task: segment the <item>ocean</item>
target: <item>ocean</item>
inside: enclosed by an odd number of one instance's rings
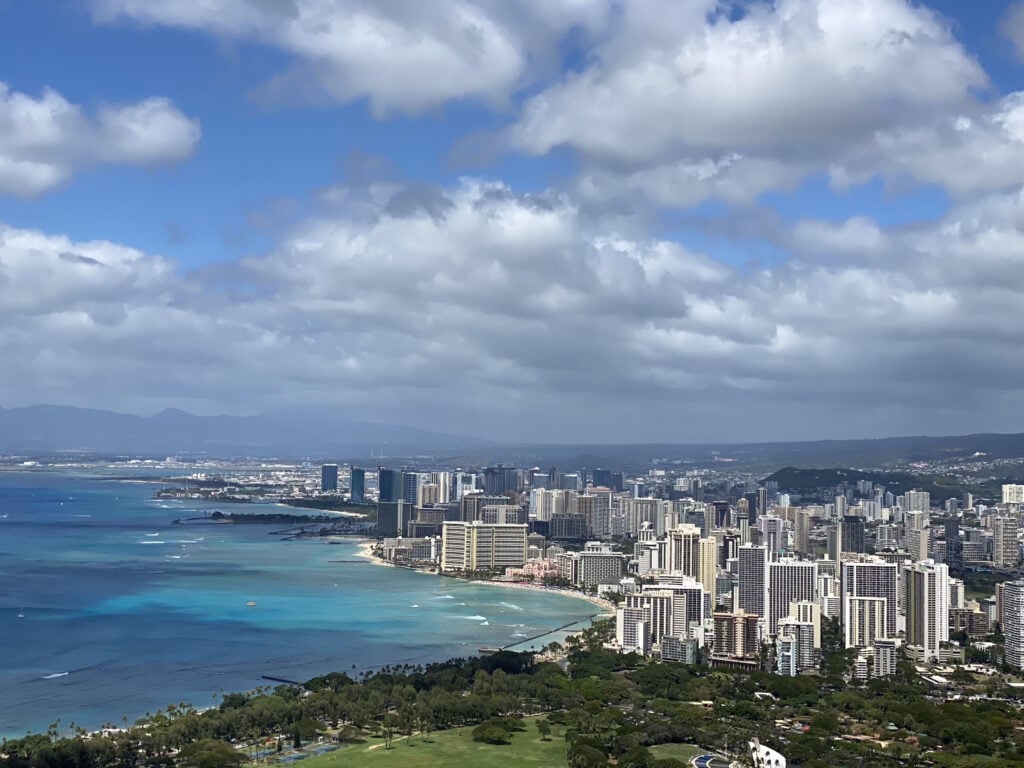
[[[223,504],[151,499],[157,484],[53,471],[0,472],[0,736],[22,736],[27,730],[44,731],[54,721],[94,728],[108,722],[119,725],[172,703],[189,702],[200,708],[217,704],[222,694],[271,684],[263,676],[300,681],[331,671],[360,671],[390,664],[417,664],[476,654],[481,646],[505,646],[577,620],[583,627],[598,609],[584,601],[561,594],[507,589],[373,564],[357,557],[358,539],[329,545],[318,539],[283,541],[269,525],[176,524],[172,521],[202,515]],[[281,511],[276,505],[237,505],[224,510]],[[544,637],[539,646],[564,634]]]

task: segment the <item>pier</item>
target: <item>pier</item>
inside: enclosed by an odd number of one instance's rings
[[[515,642],[499,647],[484,647],[479,649],[479,653],[494,653],[511,649],[518,646],[528,643],[544,637],[567,629],[588,620],[590,621],[604,614],[596,613],[587,617],[573,621],[551,630],[546,631],[530,637],[521,639]]]
[[[286,679],[263,675],[261,679],[273,682],[296,686],[302,688],[306,685],[304,683]]]

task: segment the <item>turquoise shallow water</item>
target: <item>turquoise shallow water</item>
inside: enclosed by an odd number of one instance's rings
[[[357,540],[329,546],[318,540],[283,541],[264,525],[173,524],[173,520],[203,514],[215,505],[152,501],[153,485],[50,472],[0,473],[0,734],[8,736],[44,729],[55,719],[91,727],[134,718],[172,702],[189,701],[200,707],[214,704],[222,691],[243,690],[265,683],[262,675],[298,680],[335,670],[360,670],[386,664],[421,663],[475,653],[479,647],[505,645],[576,620],[583,622],[596,611],[589,603],[563,595],[499,588],[376,565],[356,558]]]

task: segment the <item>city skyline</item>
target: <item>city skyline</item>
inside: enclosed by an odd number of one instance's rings
[[[1024,3],[889,0],[779,0],[775,2],[525,3],[517,13],[489,0],[382,5],[353,2],[89,0],[87,3],[0,4],[0,350],[10,375],[0,378],[0,405],[62,404],[147,414],[177,407],[196,414],[249,414],[302,405],[372,421],[521,442],[734,442],[1024,431],[1024,364],[1019,357],[1024,164]]]

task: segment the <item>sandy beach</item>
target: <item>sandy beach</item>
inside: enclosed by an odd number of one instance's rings
[[[559,587],[551,587],[519,581],[496,580],[483,580],[461,579],[473,583],[491,585],[511,589],[527,590],[560,594],[569,597],[586,601],[601,610],[602,617],[610,617],[615,615],[615,606],[609,601],[594,595],[589,595],[576,590]],[[377,557],[372,554],[377,541],[370,539],[366,539],[360,545],[355,555],[377,565],[393,567],[401,567]],[[410,569],[417,570],[423,573],[450,578],[461,578],[440,573],[423,568]]]

